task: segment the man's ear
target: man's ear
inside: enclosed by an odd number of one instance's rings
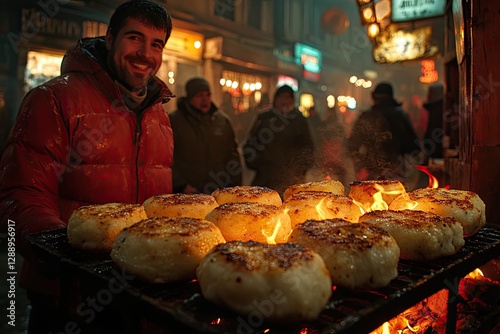
[[[109,29],[108,30],[105,37],[105,41],[106,49],[109,51],[111,48],[113,40],[113,36]]]

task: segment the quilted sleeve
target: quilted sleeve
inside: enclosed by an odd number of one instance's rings
[[[25,237],[30,234],[52,229],[60,228],[66,225],[60,218],[57,203],[59,182],[66,165],[69,148],[69,136],[67,127],[61,113],[61,106],[50,89],[43,86],[30,91],[21,104],[17,118],[9,137],[6,149],[0,163],[0,215],[2,230],[6,230],[7,224],[15,225],[17,248],[22,255],[29,258],[30,254]]]

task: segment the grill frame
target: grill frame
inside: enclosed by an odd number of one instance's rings
[[[171,284],[149,284],[136,279],[130,279],[113,262],[108,254],[94,254],[71,247],[68,243],[65,229],[44,232],[30,236],[29,240],[41,258],[57,267],[61,275],[61,280],[67,288],[63,290],[69,312],[82,327],[88,325],[74,309],[88,296],[94,296],[110,286],[111,282],[120,288],[110,306],[121,315],[127,329],[135,328],[134,333],[145,320],[158,328],[168,328],[173,332],[186,330],[210,333],[261,333],[266,329],[271,329],[273,333],[323,333],[370,332],[407,309],[442,289],[449,289],[449,306],[458,298],[457,290],[460,279],[475,269],[500,256],[500,225],[487,224],[476,234],[467,238],[465,244],[455,255],[425,263],[405,260],[400,260],[398,267],[398,276],[386,287],[372,291],[354,292],[339,288],[334,291],[326,308],[317,321],[289,326],[280,326],[264,323],[257,318],[244,318],[210,303],[201,296],[197,282],[183,282]],[[75,286],[85,292],[76,294]],[[455,332],[453,323],[450,332]],[[213,323],[220,318],[220,324]]]

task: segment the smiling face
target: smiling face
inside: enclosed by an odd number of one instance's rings
[[[160,68],[162,61],[162,51],[166,41],[166,32],[149,27],[135,19],[129,18],[121,29],[114,36],[108,31],[105,39],[107,48],[109,52],[107,62],[116,75],[118,80],[130,90],[135,91],[139,94],[147,84],[150,79],[153,78]]]

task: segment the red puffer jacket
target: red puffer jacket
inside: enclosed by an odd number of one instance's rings
[[[83,205],[114,202],[139,203],[154,195],[172,192],[172,176],[173,136],[169,118],[161,104],[167,102],[173,95],[163,82],[156,78],[149,83],[145,109],[137,115],[126,108],[119,89],[101,65],[105,52],[103,39],[83,39],[75,48],[68,51],[62,63],[62,75],[29,92],[20,106],[18,117],[9,137],[8,144],[0,164],[0,218],[4,230],[9,220],[11,225],[15,225],[16,237],[16,248],[29,263],[33,255],[25,239],[27,235],[47,230],[64,227],[74,209]],[[36,291],[47,292],[46,282],[27,266],[21,278],[21,284]]]

